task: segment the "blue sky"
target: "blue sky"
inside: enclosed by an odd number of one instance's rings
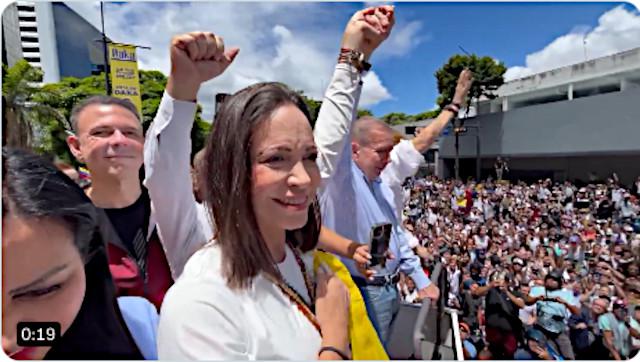
[[[599,57],[640,46],[640,14],[633,5],[616,3],[412,3],[395,3],[397,19],[392,35],[376,52],[371,60],[374,67],[366,79],[360,106],[371,109],[378,117],[390,112],[418,113],[433,108],[437,95],[434,73],[453,54],[460,53],[459,44],[469,52],[493,57],[504,62],[508,68],[507,77],[514,78],[584,61],[583,39],[587,39],[587,53],[589,58]],[[115,41],[151,46],[151,50],[141,50],[138,54],[141,68],[169,72],[168,47],[171,35],[194,30],[211,31],[224,37],[225,44],[241,46],[240,55],[224,75],[205,84],[198,95],[206,118],[212,117],[214,93],[233,92],[258,81],[281,81],[315,98],[320,98],[330,79],[344,26],[354,12],[365,7],[366,3],[286,2],[233,3],[229,2],[184,2],[180,3],[120,2],[105,5],[106,34]],[[69,6],[95,24],[99,24],[99,2],[67,2]]]

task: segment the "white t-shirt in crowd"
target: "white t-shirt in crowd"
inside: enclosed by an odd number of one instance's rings
[[[622,196],[624,192],[624,190],[620,189],[614,189],[612,192],[611,199],[613,203],[617,205],[622,199]]]
[[[215,244],[210,243],[193,255],[187,263],[181,276],[166,294],[161,310],[158,332],[158,355],[160,359],[191,360],[316,360],[322,339],[317,330],[292,301],[274,284],[260,275],[255,278],[251,287],[246,290],[234,290],[229,288],[222,274],[221,265],[222,252]],[[278,267],[285,274],[285,278],[303,297],[308,295],[301,272],[291,251],[287,250],[286,258]],[[312,266],[312,255],[308,253],[302,256],[309,271]]]
[[[551,192],[545,187],[541,187],[538,192],[538,198],[541,200],[545,200],[549,197],[551,196]]]
[[[530,321],[536,316],[536,306],[534,303],[533,305],[527,306],[519,310],[519,317],[522,322],[525,326],[530,325]]]
[[[490,236],[486,235],[483,237],[482,237],[479,235],[474,235],[475,244],[476,248],[481,249],[487,249],[489,246],[489,237]]]

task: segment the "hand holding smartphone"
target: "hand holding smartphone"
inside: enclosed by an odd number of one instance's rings
[[[370,266],[375,266],[379,265],[384,266],[386,262],[387,256],[386,254],[389,248],[392,224],[388,223],[380,223],[382,224],[377,224],[372,227],[370,233],[369,249],[372,257],[370,262]]]

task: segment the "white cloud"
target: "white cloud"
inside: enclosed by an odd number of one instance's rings
[[[382,44],[374,56],[384,57],[401,56],[407,55],[421,43],[429,39],[429,35],[427,34],[421,33],[422,27],[422,23],[419,21],[413,21],[406,23],[396,23],[389,38]]]
[[[381,82],[379,78],[375,72],[371,71],[366,75],[363,80],[363,87],[362,94],[360,100],[360,107],[369,107],[374,105],[385,100],[393,99],[391,95]]]
[[[543,49],[528,55],[526,59],[526,66],[517,66],[509,68],[505,74],[505,81],[585,61],[585,48],[587,59],[594,59],[640,46],[640,12],[627,10],[622,6],[618,6],[600,16],[597,26],[593,29],[583,26],[574,27],[570,33],[557,38]]]
[[[211,31],[224,37],[226,46],[238,46],[241,52],[229,69],[221,76],[204,84],[197,97],[203,107],[203,118],[210,120],[213,116],[215,92],[233,93],[251,84],[262,81],[281,81],[313,98],[320,99],[329,83],[337,56],[336,52],[348,14],[341,14],[333,8],[329,12],[326,5],[319,3],[243,3],[222,2],[166,3],[131,2],[105,5],[105,27],[108,36],[115,41],[150,46],[150,50],[141,49],[138,53],[140,69],[156,69],[168,75],[169,65],[168,46],[171,36],[194,30]],[[366,80],[361,99],[361,105],[370,107],[381,101],[392,98],[376,74],[371,73]],[[99,15],[99,5],[95,3],[70,3],[66,3],[83,16]],[[411,46],[411,41],[397,40],[401,46]],[[290,14],[306,14],[301,20]]]

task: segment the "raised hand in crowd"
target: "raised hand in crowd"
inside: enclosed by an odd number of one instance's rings
[[[223,38],[210,32],[196,31],[172,37],[170,48],[171,66],[170,74],[167,84],[167,91],[174,99],[188,101],[195,101],[201,84],[222,74],[233,61],[239,52],[239,48],[232,48],[225,50]]]
[[[468,69],[464,69],[459,75],[454,95],[452,102],[453,104],[462,105],[465,101],[468,94],[473,83],[473,73]]]
[[[442,131],[453,117],[456,117],[467,96],[473,82],[473,73],[468,69],[464,69],[460,74],[457,83],[453,99],[451,105],[445,107],[444,109],[433,122],[423,129],[420,132],[412,141],[417,151],[423,153],[427,151],[439,136]]]
[[[362,52],[364,56],[364,60],[368,60],[372,54],[374,50],[378,48],[383,41],[388,38],[395,22],[394,11],[394,6],[388,5],[376,7],[370,7],[355,13],[349,21],[345,29],[342,41],[341,48],[356,50]]]

